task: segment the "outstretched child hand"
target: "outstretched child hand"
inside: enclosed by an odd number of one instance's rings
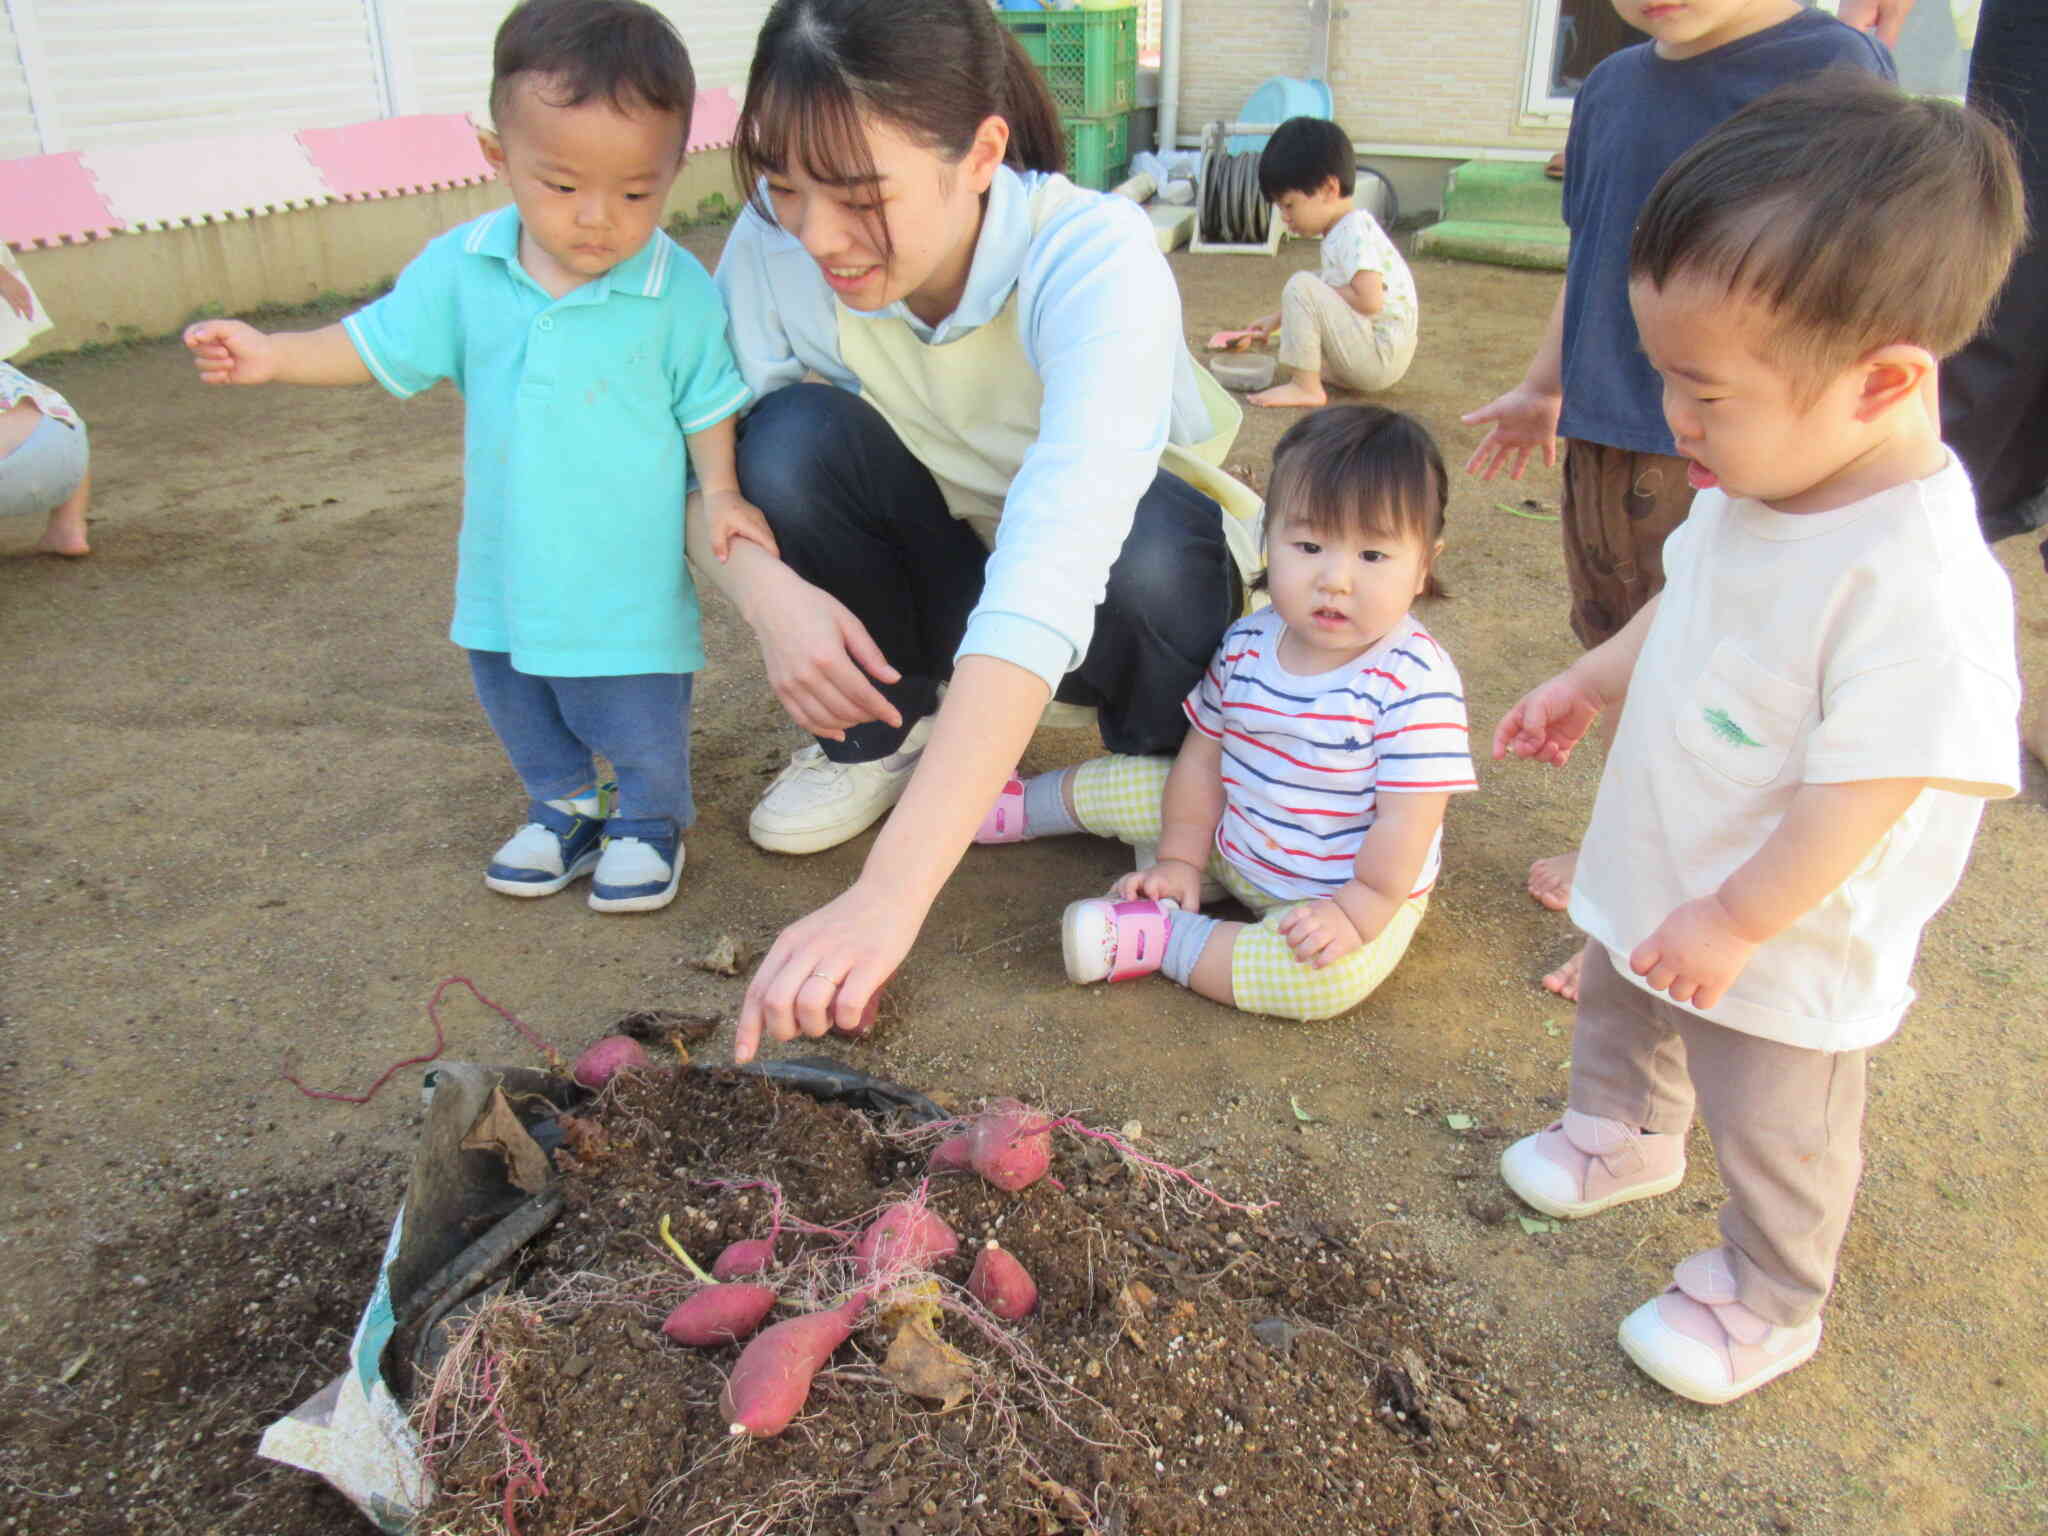
[[[1687,902],[1676,909],[1629,956],[1630,967],[1653,988],[1700,1010],[1716,1005],[1746,965],[1758,945],[1736,931],[1733,919],[1717,896],[1711,895]]]
[[[1278,923],[1278,931],[1289,944],[1297,961],[1322,969],[1362,947],[1363,938],[1347,914],[1332,900],[1325,898],[1302,903],[1288,911]]]
[[[779,548],[764,514],[735,489],[710,492],[704,498],[706,524],[714,557],[723,565],[728,558],[732,541],[738,538],[756,544],[769,554],[779,556]]]
[[[1493,738],[1492,757],[1498,761],[1510,753],[1563,767],[1604,706],[1601,700],[1575,678],[1569,669],[1533,689],[1516,702],[1498,724]]]
[[[6,267],[0,265],[0,296],[23,320],[32,320],[34,316],[34,304],[30,291],[23,280]]]
[[[182,335],[204,384],[257,385],[273,381],[277,375],[277,349],[269,335],[237,319],[199,321],[187,327]]]
[[[1540,452],[1544,465],[1555,465],[1557,453],[1556,432],[1563,396],[1534,389],[1525,383],[1517,386],[1491,402],[1459,417],[1467,425],[1493,424],[1490,431],[1467,460],[1466,472],[1488,481],[1504,467],[1511,479],[1521,479],[1532,452]]]
[[[1146,868],[1121,877],[1111,888],[1111,894],[1118,900],[1148,899],[1175,901],[1185,912],[1194,913],[1200,910],[1202,870],[1183,860],[1169,858],[1160,860]]]

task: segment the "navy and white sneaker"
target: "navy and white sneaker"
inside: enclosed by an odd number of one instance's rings
[[[517,897],[527,898],[551,895],[598,867],[605,825],[596,795],[579,799],[533,802],[529,821],[498,849],[487,868],[483,881],[490,890]]]
[[[674,822],[666,818],[613,818],[605,824],[602,854],[594,875],[588,901],[591,909],[601,912],[655,911],[668,905],[676,895],[684,862],[684,850]]]

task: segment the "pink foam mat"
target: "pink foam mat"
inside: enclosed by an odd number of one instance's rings
[[[0,240],[18,247],[79,242],[108,235],[125,223],[112,211],[77,151],[0,161]]]
[[[290,133],[274,132],[85,150],[84,159],[109,207],[131,227],[170,227],[202,224],[326,202],[331,194]]]
[[[429,190],[453,185],[472,184],[489,179],[493,173],[477,145],[475,130],[463,113],[413,115],[354,124],[338,128],[302,130],[296,137],[334,196],[353,199]]]
[[[740,105],[726,88],[713,88],[697,93],[687,148],[692,153],[703,149],[726,147],[733,143],[740,112]]]

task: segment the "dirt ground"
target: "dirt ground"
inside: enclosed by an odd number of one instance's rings
[[[599,918],[574,898],[517,904],[483,890],[478,872],[521,804],[445,634],[459,488],[459,402],[447,389],[402,406],[375,390],[204,392],[168,341],[54,363],[41,370],[92,422],[98,495],[90,561],[36,558],[30,526],[0,529],[0,857],[0,1128],[12,1172],[0,1186],[0,1447],[0,1531],[306,1529],[250,1513],[249,1490],[310,1482],[254,1460],[254,1432],[336,1370],[417,1132],[413,1073],[367,1108],[303,1098],[278,1077],[288,1057],[309,1083],[360,1091],[388,1065],[432,1046],[422,1002],[439,978],[461,973],[557,1044],[573,1047],[634,1007],[733,1013],[742,985],[689,964],[725,933],[754,948],[852,878],[869,840],[802,861],[756,852],[743,835],[748,805],[800,738],[774,707],[745,628],[713,599],[694,741],[700,816],[676,905],[650,918]],[[1119,871],[1119,850],[1081,838],[970,852],[897,980],[875,1039],[832,1048],[873,1073],[957,1098],[1013,1092],[1111,1126],[1134,1119],[1162,1155],[1266,1178],[1432,1260],[1449,1279],[1439,1303],[1557,1448],[1695,1533],[2036,1532],[2048,1525],[2048,1313],[2035,1294],[2048,1250],[2048,1119],[2028,1109],[2048,1043],[2048,959],[2039,947],[2048,834],[2039,764],[2020,798],[1989,807],[1969,875],[1922,948],[1919,1005],[1875,1062],[1865,1181],[1819,1358],[1758,1397],[1715,1411],[1672,1400],[1620,1356],[1614,1325],[1711,1234],[1720,1193],[1703,1136],[1682,1192],[1554,1232],[1527,1232],[1491,1172],[1501,1142],[1561,1107],[1570,1012],[1532,983],[1573,946],[1569,926],[1522,893],[1529,858],[1567,845],[1589,811],[1598,760],[1563,771],[1482,764],[1482,792],[1453,806],[1433,911],[1393,980],[1350,1017],[1306,1028],[1243,1017],[1157,981],[1077,990],[1060,974],[1057,911]],[[1463,668],[1476,732],[1571,654],[1549,473],[1513,488],[1455,477],[1443,602],[1424,617]],[[1551,276],[1421,261],[1424,344],[1391,402],[1422,417],[1457,464],[1477,437],[1456,419],[1517,377],[1556,290]],[[1279,258],[1175,256],[1191,339],[1257,314],[1313,247],[1294,243]],[[2048,582],[2029,543],[1999,549],[2020,594],[2023,668],[2048,682]],[[484,1061],[532,1059],[508,1025],[479,1006],[444,1007],[450,1054]],[[170,1387],[150,1347],[202,1321],[215,1350]],[[141,1513],[182,1478],[216,1489],[236,1517]],[[1026,767],[1079,760],[1093,738],[1041,732]],[[1257,465],[1286,420],[1255,413],[1232,460]],[[127,1409],[153,1392],[165,1407],[146,1444]],[[261,1380],[227,1361],[237,1346],[275,1359]],[[66,1520],[89,1496],[122,1519]]]

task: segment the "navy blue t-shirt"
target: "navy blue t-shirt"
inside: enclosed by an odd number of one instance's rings
[[[1642,352],[1628,300],[1628,252],[1635,220],[1660,177],[1682,154],[1748,102],[1780,86],[1844,64],[1896,80],[1891,57],[1882,44],[1826,14],[1810,11],[1691,59],[1661,60],[1649,42],[1618,51],[1595,67],[1577,94],[1567,142],[1563,213],[1571,231],[1563,338],[1563,404],[1559,435],[1640,452],[1674,453],[1674,444],[1661,412],[1661,383]]]

